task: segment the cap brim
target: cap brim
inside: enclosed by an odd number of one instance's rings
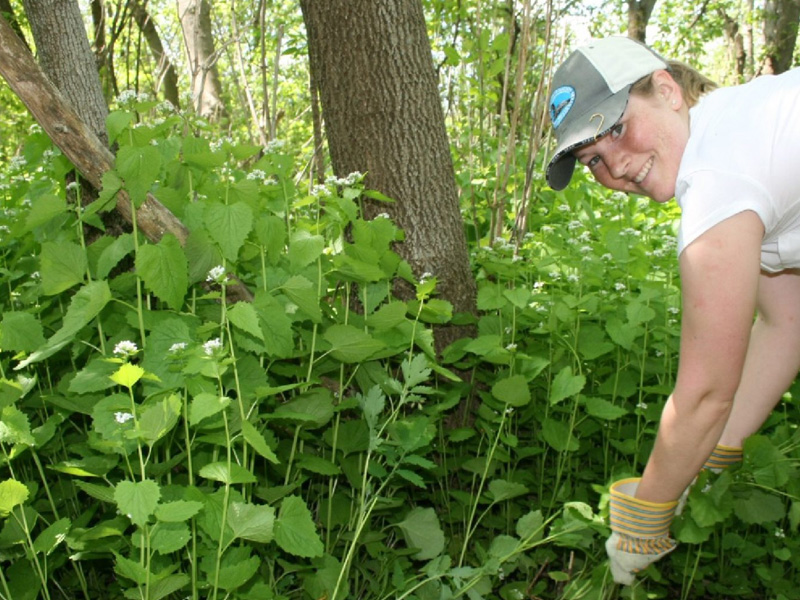
[[[559,142],[549,163],[546,173],[546,179],[551,188],[557,191],[563,190],[569,183],[573,174],[576,160],[572,152],[576,149],[596,140],[608,133],[621,118],[628,103],[630,85],[592,107],[591,111],[579,116],[572,121],[573,125],[570,129],[559,136]]]

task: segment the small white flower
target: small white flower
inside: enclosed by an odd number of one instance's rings
[[[435,276],[431,273],[426,271],[421,275],[420,279],[420,283],[423,283],[428,280],[434,277]]]
[[[266,173],[261,170],[255,169],[247,175],[247,179],[252,180],[264,180],[266,177]]]
[[[638,408],[642,410],[646,410],[648,406],[645,402],[639,402],[636,406],[636,408]]]
[[[133,414],[126,412],[115,412],[114,416],[116,421],[121,424],[123,424],[130,420],[134,418]]]
[[[785,538],[785,532],[780,528],[776,528],[774,535],[778,538]]]
[[[390,219],[390,215],[388,213],[384,212],[377,214],[375,218],[376,219]]]
[[[299,307],[295,304],[288,301],[284,307],[284,310],[286,314],[291,315],[295,314]]]
[[[619,291],[623,291],[627,289],[627,287],[624,283],[620,282],[616,282],[614,288],[615,286],[615,290]]]
[[[268,154],[270,153],[274,153],[278,152],[283,149],[286,143],[284,140],[271,140],[264,148],[264,152]]]
[[[39,271],[35,271],[31,273],[31,279],[35,280],[39,280],[41,279],[41,275]]]
[[[570,231],[583,227],[583,225],[580,221],[574,220],[569,222],[567,226]]]
[[[547,234],[552,233],[554,232],[554,228],[552,226],[548,225],[543,225],[540,229],[541,232]]]
[[[188,345],[184,342],[179,342],[171,345],[169,349],[169,354],[173,354],[184,351]]]
[[[128,340],[124,340],[115,345],[113,350],[113,354],[124,357],[129,357],[134,355],[138,352],[138,348],[136,344]]]
[[[217,350],[221,349],[222,343],[220,338],[215,338],[208,341],[203,344],[203,349],[206,355],[210,356],[214,354]]]
[[[69,191],[76,191],[78,190],[80,186],[78,182],[74,181],[73,181],[68,184],[67,183],[66,190]]]
[[[568,204],[562,204],[558,206],[558,210],[562,212],[568,212],[572,209],[571,208]]]
[[[578,275],[575,274],[571,274],[567,276],[567,281],[571,283],[575,283],[579,282],[580,279]]]
[[[225,282],[226,278],[226,272],[225,267],[221,265],[218,265],[209,270],[207,276],[206,281],[209,282],[221,284]]]
[[[515,352],[517,348],[517,344],[515,343],[510,343],[506,346],[506,350],[507,350],[510,352]]]

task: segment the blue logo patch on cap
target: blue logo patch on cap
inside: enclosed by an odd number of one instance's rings
[[[575,89],[571,86],[561,86],[552,93],[549,107],[549,111],[552,124],[554,128],[558,127],[567,115],[574,104],[576,95]]]

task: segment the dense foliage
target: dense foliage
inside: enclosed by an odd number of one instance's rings
[[[412,598],[617,598],[604,562],[604,501],[607,482],[641,469],[676,368],[680,298],[674,269],[674,211],[581,184],[564,193],[544,194],[531,212],[531,232],[520,239],[497,239],[473,249],[479,296],[478,336],[455,343],[437,361],[432,350],[433,325],[450,320],[449,305],[436,299],[435,279],[414,280],[391,247],[403,234],[386,218],[361,221],[358,203],[365,193],[357,175],[308,190],[294,185],[292,160],[277,147],[266,150],[173,135],[186,123],[154,102],[133,102],[108,120],[121,150],[100,200],[80,211],[66,199],[76,186],[63,184],[69,166],[42,133],[32,132],[3,182],[2,381],[0,439],[5,476],[0,484],[0,594],[7,598],[63,597]],[[622,597],[795,597],[792,540],[800,515],[794,472],[794,404],[790,397],[763,436],[748,442],[745,465],[707,483],[703,474],[676,526],[682,545]],[[148,245],[134,235],[87,237],[109,197],[123,183],[137,203],[151,187],[193,231],[184,252],[173,237]],[[417,300],[401,303],[389,294],[392,277],[404,277],[416,284]],[[256,294],[253,303],[222,302],[235,276]]]
[[[540,82],[538,69],[521,68],[524,94],[514,95],[500,75],[513,76],[517,58],[509,11],[476,3],[426,2],[438,65],[479,297],[475,335],[433,354],[435,327],[466,319],[437,297],[435,277],[416,278],[394,250],[404,235],[389,218],[361,219],[361,201],[381,196],[365,188],[360,174],[308,184],[309,129],[299,14],[276,2],[266,38],[284,36],[283,60],[298,69],[281,69],[277,85],[283,143],[254,144],[244,111],[235,112],[227,137],[212,125],[134,91],[114,99],[108,128],[118,156],[98,199],[84,206],[67,160],[23,114],[15,98],[5,97],[0,213],[0,598],[179,598],[427,600],[449,599],[800,598],[796,536],[800,524],[798,407],[794,388],[761,432],[746,442],[744,463],[720,475],[701,474],[672,530],[681,543],[673,554],[647,569],[631,589],[613,585],[605,560],[607,485],[642,470],[678,366],[680,295],[675,256],[676,208],[601,190],[581,176],[565,193],[547,191],[540,177],[538,140],[527,142]],[[148,244],[136,229],[116,237],[103,233],[100,217],[123,188],[137,206],[151,190],[192,232],[184,247],[172,235]],[[221,3],[216,28],[221,37],[253,17],[245,3]],[[415,300],[402,302],[391,294],[394,278],[406,279],[416,290]],[[117,69],[118,84],[146,88],[147,73]],[[230,76],[228,94],[241,100],[258,82]],[[237,46],[228,43],[220,52],[221,69],[235,70]],[[238,52],[257,54],[261,38],[240,35]],[[225,302],[241,284],[254,293],[253,302]],[[701,27],[679,37],[696,50]],[[546,34],[539,20],[530,41],[537,48]],[[160,29],[166,41],[179,34],[174,24]],[[659,19],[680,12],[666,4]]]

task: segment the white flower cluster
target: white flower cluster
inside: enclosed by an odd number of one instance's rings
[[[204,343],[203,346],[204,353],[209,356],[212,356],[214,353],[222,348],[222,343],[220,338],[214,338]]]
[[[130,420],[134,418],[133,414],[126,412],[115,412],[114,418],[118,423],[123,424]]]
[[[225,266],[218,265],[209,270],[205,281],[212,283],[223,284],[227,279]]]
[[[139,350],[137,346],[134,342],[127,340],[123,340],[116,344],[113,350],[113,354],[125,358],[127,358],[135,355]]]

